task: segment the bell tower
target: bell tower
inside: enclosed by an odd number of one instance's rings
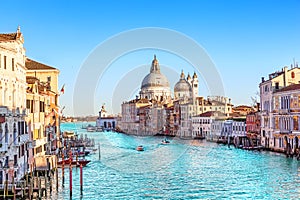
[[[196,73],[194,71],[193,77],[191,83],[191,84],[193,91],[193,98],[196,98],[198,95],[198,78]]]

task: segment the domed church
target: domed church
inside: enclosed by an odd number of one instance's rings
[[[176,100],[179,99],[187,98],[191,98],[192,96],[192,88],[189,82],[185,79],[185,75],[183,71],[183,69],[180,76],[180,80],[175,84],[174,89],[174,96]],[[188,80],[190,76],[188,74]]]
[[[140,94],[140,98],[145,99],[159,101],[163,102],[167,102],[171,101],[171,94],[170,85],[168,80],[165,75],[161,74],[159,63],[157,59],[155,54],[153,59],[150,71],[151,72],[147,75],[146,75],[142,82]]]

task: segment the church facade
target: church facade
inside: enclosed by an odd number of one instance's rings
[[[183,138],[192,138],[192,116],[200,114],[205,110],[201,107],[204,107],[203,98],[198,96],[199,85],[198,80],[198,75],[194,72],[192,78],[189,73],[186,77],[183,70],[181,71],[180,77],[174,88],[174,96],[173,98],[169,82],[166,76],[161,72],[158,60],[155,55],[154,55],[149,74],[146,75],[142,81],[140,92],[138,98],[122,103],[122,115],[121,120],[118,124],[121,130],[128,134],[141,135],[164,135],[177,136]]]

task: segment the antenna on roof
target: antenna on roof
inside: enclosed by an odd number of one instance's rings
[[[294,68],[296,66],[295,63],[295,58],[293,58]]]

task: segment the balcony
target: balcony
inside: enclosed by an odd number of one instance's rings
[[[290,112],[290,110],[288,109],[280,109],[279,108],[278,113],[282,115],[289,114]]]
[[[0,115],[4,115],[8,114],[8,108],[5,106],[0,106]]]
[[[268,115],[269,113],[269,111],[267,110],[263,110],[262,112],[261,110],[261,115]]]
[[[7,116],[21,116],[26,114],[26,110],[25,109],[21,110],[19,107],[13,108],[11,110],[6,106],[0,106],[0,115]]]
[[[281,131],[280,129],[280,134],[291,134],[292,132],[292,130],[286,130],[282,129]]]

